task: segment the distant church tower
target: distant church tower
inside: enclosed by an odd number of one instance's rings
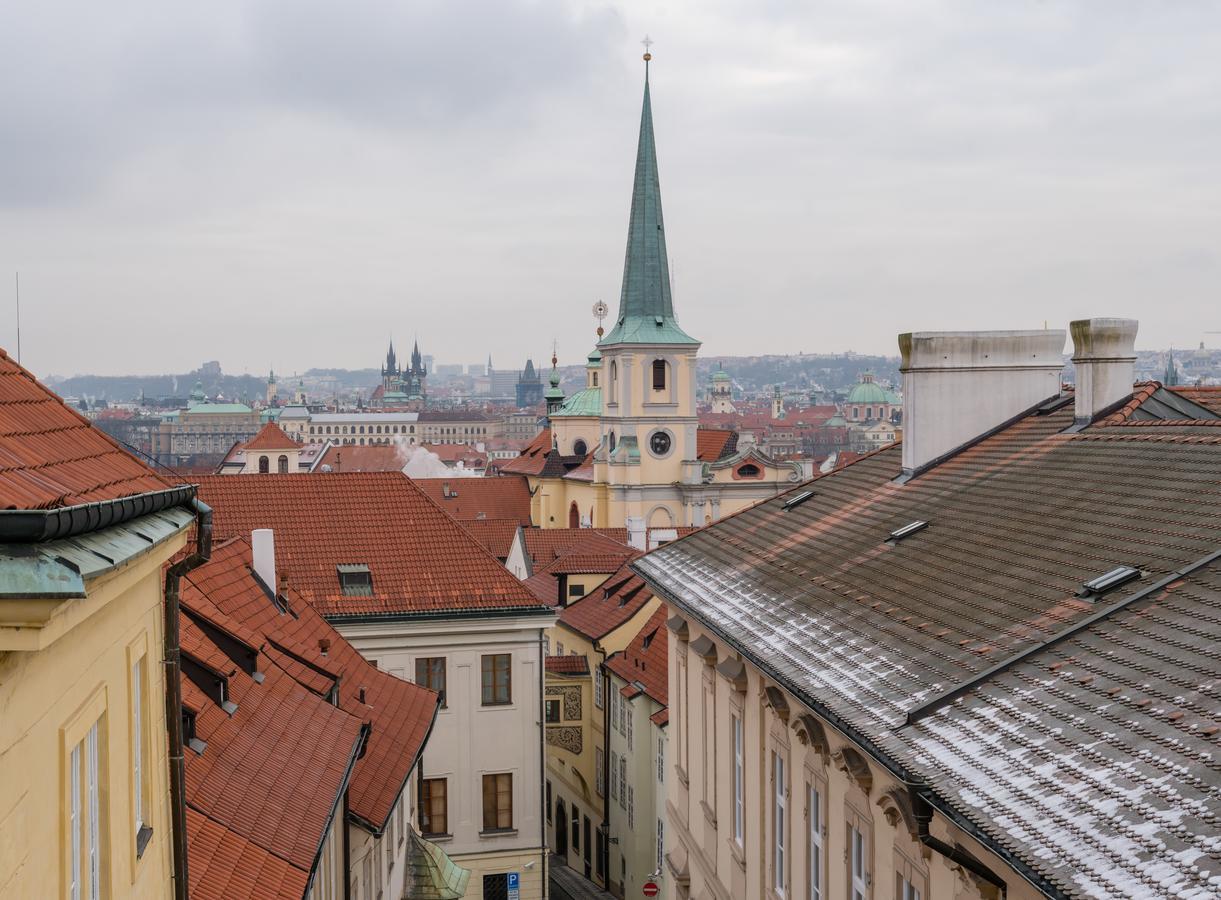
[[[683,331],[674,316],[651,106],[648,65],[652,54],[645,53],[645,80],[624,271],[618,314],[611,331],[599,342],[603,373],[601,441],[595,456],[595,483],[606,486],[603,504],[611,521],[627,523],[629,528],[687,525],[691,514],[674,484],[700,485],[701,465],[697,458],[696,357],[700,342]]]
[[[423,365],[417,339],[413,347],[409,369],[404,379],[405,383],[404,390],[410,400],[424,400],[426,397],[425,380],[427,372]]]
[[[711,412],[715,414],[730,414],[737,413],[732,401],[732,378],[721,368],[713,376],[710,390],[711,404]]]
[[[381,374],[384,391],[388,393],[397,390],[397,386],[401,377],[401,373],[398,366],[392,339],[391,338],[385,362],[381,369]]]
[[[772,408],[772,418],[776,420],[784,419],[785,415],[785,410],[782,393],[779,385],[773,385]]]
[[[274,406],[277,398],[277,394],[278,390],[276,377],[272,368],[269,372],[266,389],[266,406]]]

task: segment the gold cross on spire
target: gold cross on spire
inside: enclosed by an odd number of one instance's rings
[[[648,62],[652,59],[650,48],[654,42],[647,34],[641,42],[645,49],[645,52],[643,56],[644,61]]]

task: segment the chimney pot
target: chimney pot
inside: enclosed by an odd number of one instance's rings
[[[1076,370],[1075,393],[1075,422],[1079,425],[1087,425],[1102,412],[1127,400],[1132,394],[1135,375],[1135,340],[1139,324],[1137,320],[1113,318],[1094,318],[1073,321],[1069,324],[1074,345],[1073,362]]]
[[[1065,332],[1061,330],[1028,331],[926,332],[899,335],[903,395],[902,467],[909,476],[1059,392]]]

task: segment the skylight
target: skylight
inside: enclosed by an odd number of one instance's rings
[[[346,596],[373,596],[372,579],[370,569],[366,564],[338,564],[337,571],[342,594]]]
[[[1079,592],[1079,596],[1102,595],[1141,576],[1140,570],[1130,566],[1119,566],[1102,575],[1084,583],[1083,589]]]
[[[814,491],[810,490],[806,490],[785,500],[781,509],[788,510],[798,506],[814,496]]]
[[[928,527],[929,523],[923,520],[916,520],[891,532],[888,539],[893,542],[897,542],[923,529]]]

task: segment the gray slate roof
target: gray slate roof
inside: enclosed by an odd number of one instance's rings
[[[1221,429],[1114,426],[1064,434],[1074,415],[1071,404],[1046,416],[1032,415],[904,485],[898,484],[900,448],[886,449],[789,492],[814,491],[808,500],[785,511],[784,496],[758,505],[645,556],[633,565],[666,598],[708,626],[807,704],[860,741],[897,773],[921,780],[1050,893],[1071,896],[1213,896],[1221,886],[1220,790],[1215,753],[1221,716],[1221,621],[1213,588],[1215,567],[1163,591],[984,682],[947,706],[908,725],[908,712],[1019,653],[1035,651],[1053,635],[1221,548]],[[1124,563],[1140,568],[1145,576],[1099,599],[1076,597],[1082,583]],[[1072,687],[1069,678],[1089,675],[1081,658],[1050,672],[1054,660],[1088,651],[1095,680]],[[887,543],[888,533],[918,519],[931,525],[896,543]]]

